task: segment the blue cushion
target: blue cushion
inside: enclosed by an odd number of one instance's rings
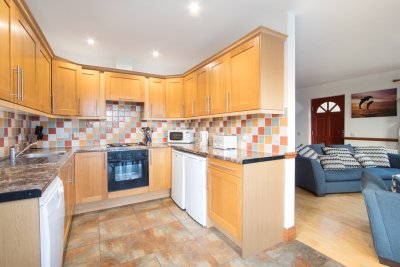
[[[392,180],[392,175],[396,174],[400,174],[400,169],[392,168],[385,168],[380,167],[376,168],[371,168],[363,169],[367,172],[373,173],[374,174],[380,177],[381,179],[386,180]]]
[[[308,146],[319,154],[323,155],[326,153],[324,153],[322,148],[326,146],[323,144],[310,144],[312,145],[308,145]]]
[[[341,170],[329,171],[325,171],[325,175],[327,183],[328,182],[349,181],[360,181],[361,174],[363,170],[362,168],[348,168],[350,169]]]
[[[351,144],[333,144],[328,147],[337,148],[346,148],[353,154],[355,153],[353,148]]]

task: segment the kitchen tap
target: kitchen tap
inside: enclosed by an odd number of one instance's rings
[[[10,157],[10,161],[14,161],[27,150],[32,146],[35,145],[37,145],[38,141],[34,142],[25,147],[23,150],[18,153],[16,151],[16,147],[14,146],[10,147],[9,152]]]

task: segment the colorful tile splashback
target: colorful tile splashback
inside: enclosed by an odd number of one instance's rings
[[[285,153],[287,148],[287,117],[283,115],[266,115],[262,114],[184,121],[142,121],[144,108],[143,104],[136,104],[121,102],[106,102],[106,120],[53,119],[43,117],[20,115],[7,112],[0,112],[0,157],[7,156],[9,147],[16,143],[23,143],[26,139],[30,128],[32,134],[37,125],[43,126],[44,139],[39,146],[44,147],[63,147],[105,145],[111,143],[134,143],[143,141],[142,127],[153,127],[153,143],[167,143],[167,129],[178,129],[193,128],[197,131],[208,130],[210,143],[215,134],[230,134],[238,136],[238,148],[269,153]]]
[[[144,108],[143,104],[133,104],[121,102],[107,102],[106,107],[106,120],[89,120],[67,119],[50,119],[46,117],[32,117],[32,129],[39,125],[43,126],[44,137],[42,143],[42,147],[66,147],[102,145],[113,143],[135,143],[143,141],[143,134],[141,130],[142,127],[151,127],[153,130],[153,143],[167,143],[167,129],[184,129],[188,126],[185,122],[157,121],[142,121]]]
[[[238,139],[238,148],[255,151],[270,153],[285,153],[287,149],[288,138],[287,135],[287,119],[286,115],[257,114],[255,115],[247,115],[231,117],[224,117],[218,118],[197,120],[190,123],[190,128],[194,128],[196,132],[205,130],[209,132],[209,141],[211,141],[214,135],[219,134],[237,135]]]
[[[25,115],[15,114],[16,113],[6,112],[0,111],[0,158],[4,157],[9,155],[9,147],[17,144],[18,145],[25,146],[28,139],[28,135],[31,127],[29,118]]]

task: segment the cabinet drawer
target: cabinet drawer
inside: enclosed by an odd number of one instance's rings
[[[238,177],[242,177],[242,165],[240,164],[213,158],[208,157],[208,167],[211,168],[217,169],[221,171]]]

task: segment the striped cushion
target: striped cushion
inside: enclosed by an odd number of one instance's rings
[[[353,157],[351,151],[347,148],[335,148],[325,147],[323,149],[326,155],[334,155],[338,156],[346,168],[360,168],[362,167],[358,161]]]
[[[301,144],[301,145],[296,148],[297,153],[302,156],[305,157],[318,160],[318,156],[319,154],[314,150],[309,147],[309,146]]]
[[[392,178],[392,192],[400,193],[400,174],[396,174],[398,175],[393,175]]]
[[[370,157],[365,154],[355,154],[354,157],[361,165],[362,167],[366,168],[370,168],[377,167],[375,163]]]
[[[346,167],[341,160],[337,155],[319,155],[319,159],[324,170],[345,170],[346,168]]]
[[[378,167],[391,167],[390,164],[387,153],[386,148],[382,146],[358,146],[354,147],[355,154],[364,154],[370,157]]]

